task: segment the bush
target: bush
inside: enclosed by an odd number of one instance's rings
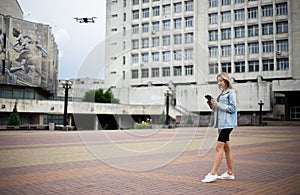
[[[10,115],[8,119],[7,125],[16,126],[20,125],[21,123],[20,117],[17,111],[17,109],[16,102],[13,109],[13,111]]]
[[[150,124],[144,123],[140,124],[136,123],[134,125],[134,129],[152,129],[152,125]]]

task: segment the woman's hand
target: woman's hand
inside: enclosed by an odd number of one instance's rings
[[[211,102],[211,106],[213,107],[217,107],[218,103],[215,99],[212,99]]]

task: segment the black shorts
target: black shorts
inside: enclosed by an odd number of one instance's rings
[[[227,129],[222,129],[219,134],[218,141],[226,143],[228,141],[230,141],[229,136],[233,129],[231,128]]]

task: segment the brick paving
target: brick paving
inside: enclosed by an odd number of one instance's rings
[[[208,184],[201,183],[202,179],[212,168],[215,157],[215,151],[211,146],[216,138],[216,130],[205,128],[184,128],[153,130],[104,131],[83,131],[79,132],[73,131],[66,132],[58,131],[0,131],[0,194],[121,194],[269,194],[300,194],[300,126],[265,126],[263,127],[239,127],[234,130],[231,137],[236,181],[230,181],[219,180]],[[226,162],[224,158],[218,173],[220,174],[226,170]],[[201,153],[200,148],[205,148],[206,152]]]

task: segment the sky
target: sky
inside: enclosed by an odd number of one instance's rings
[[[18,0],[19,3],[23,11],[24,20],[50,25],[52,28],[52,33],[58,46],[59,52],[58,79],[87,78],[103,78],[104,62],[104,50],[106,10],[106,0],[38,0]],[[74,17],[97,17],[94,23],[77,23]]]

